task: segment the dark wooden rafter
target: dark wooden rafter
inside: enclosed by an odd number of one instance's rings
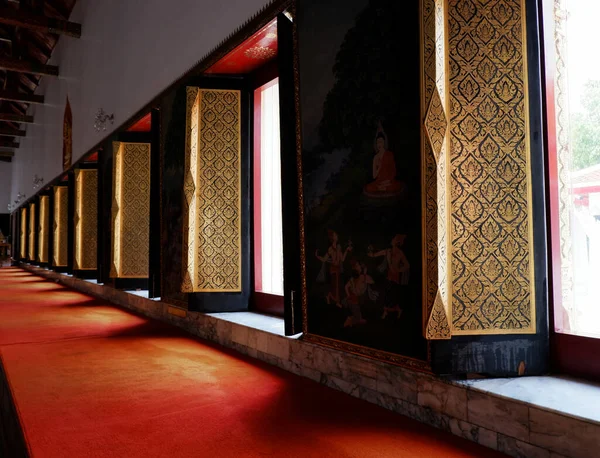
[[[27,61],[6,57],[0,57],[0,68],[10,71],[35,74],[39,75],[58,76],[58,67],[52,65],[40,64],[39,62]]]
[[[23,115],[12,113],[0,113],[0,122],[4,122],[25,123],[33,123],[33,116]]]
[[[77,38],[81,38],[81,24],[76,23],[29,12],[8,7],[0,7],[0,22],[6,24],[29,29],[37,30],[42,32],[65,35]]]
[[[33,117],[27,114],[30,104],[44,104],[44,96],[34,94],[43,76],[58,76],[58,67],[47,64],[61,35],[80,38],[81,34],[81,25],[68,20],[77,0],[0,0],[0,147],[17,148],[17,139],[25,133],[21,128],[21,123],[33,123]]]
[[[0,100],[6,100],[16,102],[25,103],[29,103],[44,104],[44,96],[40,95],[30,94],[14,91],[4,90],[0,90]]]
[[[0,136],[19,137],[23,137],[26,135],[26,131],[24,130],[11,128],[9,127],[0,126]]]
[[[1,139],[0,137],[0,147],[7,148],[17,148],[19,147],[19,143],[16,142],[11,140]]]

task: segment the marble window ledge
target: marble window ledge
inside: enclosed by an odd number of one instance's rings
[[[515,457],[552,458],[586,458],[597,455],[600,445],[600,385],[560,376],[525,377],[508,379],[447,380],[351,354],[323,347],[298,339],[299,335],[290,337],[284,336],[284,319],[251,312],[214,313],[206,314],[186,311],[157,300],[150,300],[145,297],[27,265],[20,264],[27,270],[157,319],[168,322],[196,335],[328,386]]]
[[[530,376],[515,378],[477,379],[452,382],[457,385],[466,387],[473,390],[494,395],[513,401],[517,401],[534,407],[564,415],[580,420],[600,424],[600,384],[576,379],[568,376],[550,375],[546,376]]]
[[[209,313],[205,314],[212,317],[263,331],[281,336],[285,336],[284,326],[284,322],[283,318],[265,315],[253,312],[231,312],[227,313]],[[289,338],[297,338],[301,336],[299,333],[298,335],[292,336]]]
[[[454,385],[526,404],[533,407],[572,417],[576,419],[600,424],[600,384],[579,380],[571,377],[547,375],[549,376],[531,376],[516,378],[502,378],[476,379],[453,381]],[[230,322],[278,335],[284,336],[284,322],[282,318],[264,315],[253,312],[234,312],[230,313],[209,313],[205,315]],[[298,339],[302,334],[298,334],[289,338]]]

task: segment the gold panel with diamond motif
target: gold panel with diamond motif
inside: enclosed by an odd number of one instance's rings
[[[21,211],[20,237],[20,258],[25,259],[27,255],[26,245],[27,241],[27,208],[22,208]]]
[[[79,270],[95,270],[97,267],[97,188],[98,190],[97,170],[89,169],[77,169],[75,173],[75,235],[74,258],[74,269]]]
[[[151,145],[147,143],[135,143],[113,142],[113,184],[112,215],[113,235],[111,271],[110,276],[114,278],[148,278],[149,266],[150,173]]]
[[[68,265],[68,188],[65,186],[54,186],[54,210],[53,233],[53,266],[58,267],[64,267]]]
[[[183,270],[182,292],[241,292],[241,91],[187,88],[187,106],[184,199]]]
[[[452,335],[535,333],[535,320],[532,225],[525,27],[525,9],[523,0],[448,0],[450,70],[451,142],[449,175],[451,190],[451,243]]]
[[[36,207],[35,203],[29,203],[29,230],[28,237],[29,235],[28,256],[29,261],[36,261],[35,241],[36,239]]]
[[[39,201],[39,213],[38,236],[38,261],[42,263],[48,263],[49,235],[49,206],[50,202],[49,196],[40,196]]]
[[[448,186],[447,169],[448,145],[449,132],[447,87],[448,83],[446,42],[447,38],[446,15],[446,0],[422,0],[422,57],[423,61],[422,74],[422,109],[424,138],[422,142],[423,186],[425,197],[423,208],[425,226],[423,243],[425,256],[424,261],[424,335],[428,340],[450,339],[450,306],[447,269],[448,264],[447,249],[448,240],[447,193]]]

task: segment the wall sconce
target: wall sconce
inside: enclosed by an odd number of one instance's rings
[[[35,174],[33,180],[33,189],[35,190],[42,186],[42,185],[44,182],[44,178],[42,177],[38,177],[37,174]]]
[[[114,114],[107,115],[101,107],[96,114],[95,118],[94,127],[98,132],[102,130],[102,131],[106,131],[106,123],[109,122],[113,125],[114,119]]]
[[[11,204],[9,203],[7,207],[8,207],[9,212],[13,210],[17,209],[22,200],[26,198],[26,195],[19,192],[17,195],[17,199],[15,199],[13,204]]]

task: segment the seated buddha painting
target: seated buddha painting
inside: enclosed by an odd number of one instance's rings
[[[305,225],[306,281],[308,333],[348,344],[424,360],[428,349],[422,331],[423,251],[421,161],[421,109],[420,0],[298,0],[297,9],[300,109]]]
[[[399,196],[403,189],[403,185],[400,181],[396,180],[396,168],[394,154],[388,148],[387,138],[380,124],[375,138],[374,145],[375,155],[373,159],[373,181],[364,186],[364,194],[373,198],[383,198]]]

